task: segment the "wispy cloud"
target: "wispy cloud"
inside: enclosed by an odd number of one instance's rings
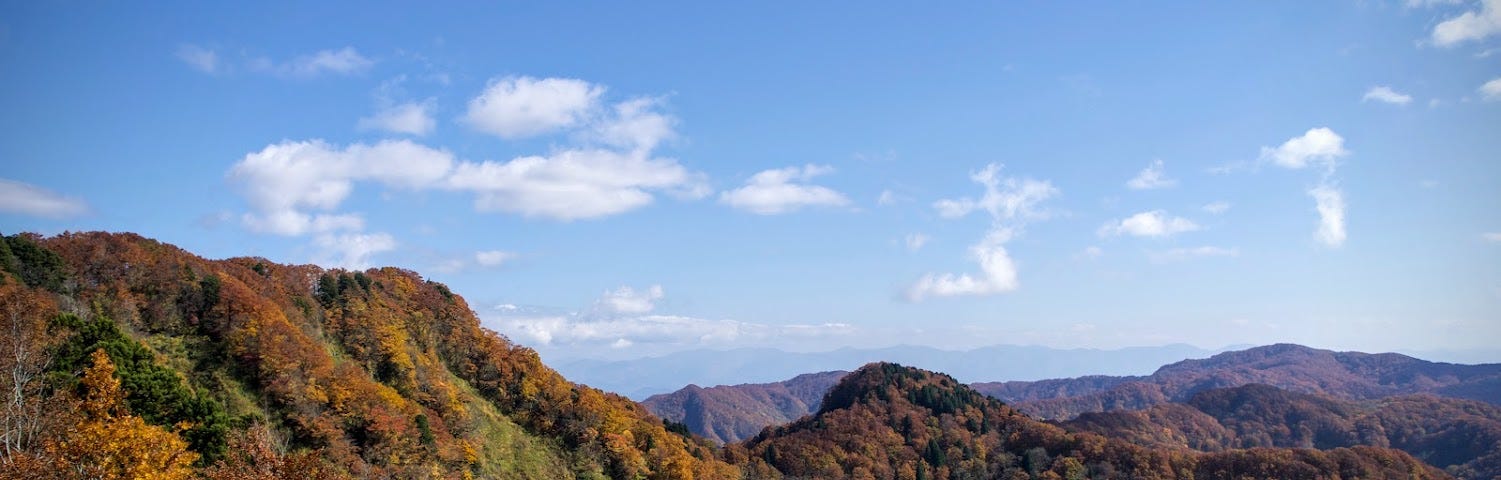
[[[1176,180],[1167,177],[1165,173],[1165,168],[1163,160],[1154,160],[1149,166],[1139,172],[1136,176],[1129,180],[1126,184],[1130,189],[1137,190],[1145,190],[1166,188],[1174,186],[1177,184]]]
[[[753,176],[740,188],[720,193],[720,202],[735,208],[761,215],[774,215],[793,212],[806,207],[841,207],[850,203],[847,197],[841,193],[825,187],[808,183],[815,177],[833,172],[832,167],[809,164],[802,167],[790,167],[762,171]]]
[[[1343,193],[1333,182],[1332,178],[1339,165],[1337,160],[1350,154],[1344,147],[1344,139],[1332,130],[1320,127],[1308,130],[1304,135],[1290,139],[1277,148],[1262,147],[1262,160],[1269,159],[1278,166],[1291,169],[1301,169],[1314,164],[1322,165],[1325,169],[1320,178],[1319,185],[1308,190],[1307,194],[1315,199],[1320,222],[1314,237],[1322,244],[1332,247],[1340,247],[1347,238],[1345,226],[1346,205]]]
[[[926,235],[920,233],[908,234],[904,239],[904,243],[907,249],[914,252],[923,248],[931,238]]]
[[[1112,220],[1101,227],[1097,232],[1101,236],[1127,235],[1141,237],[1168,237],[1201,229],[1197,224],[1186,218],[1173,216],[1162,210],[1154,210],[1138,213],[1120,220]]]
[[[250,70],[291,78],[313,78],[329,74],[336,75],[352,75],[362,73],[374,65],[375,61],[366,57],[350,46],[335,50],[322,50],[311,54],[299,56],[287,61],[277,62],[265,57],[260,57],[250,61],[249,66]]]
[[[1222,214],[1228,211],[1233,206],[1229,203],[1224,201],[1214,201],[1199,208],[1204,212],[1216,215]]]
[[[221,69],[220,59],[216,51],[205,47],[189,44],[180,45],[175,54],[177,58],[198,71],[209,74],[219,73]]]
[[[41,187],[18,181],[0,178],[0,211],[36,217],[60,219],[82,215],[89,211],[88,205],[81,199],[63,195]]]
[[[1342,191],[1332,185],[1321,185],[1309,190],[1308,194],[1315,199],[1317,211],[1320,219],[1318,228],[1315,233],[1315,238],[1321,243],[1330,247],[1339,247],[1346,241],[1345,217],[1346,205]]]
[[[357,127],[362,130],[375,130],[419,136],[426,136],[436,128],[436,122],[432,115],[436,105],[432,100],[422,102],[409,102],[388,106],[383,108],[370,117],[361,118],[357,123]]]
[[[1048,182],[1000,176],[1001,165],[992,163],[982,170],[970,174],[971,180],[984,186],[986,191],[978,200],[969,197],[939,200],[932,205],[943,218],[960,218],[978,210],[990,214],[991,225],[984,238],[969,248],[970,257],[979,267],[979,274],[930,273],[922,277],[907,289],[905,296],[910,301],[921,301],[932,297],[985,296],[1013,291],[1019,287],[1018,270],[1005,245],[1022,231],[1027,223],[1048,216],[1038,208],[1042,202],[1057,195],[1059,191]]]
[[[1376,86],[1369,88],[1362,98],[1362,101],[1376,101],[1391,104],[1404,106],[1410,103],[1413,98],[1409,95],[1400,93],[1387,86]]]

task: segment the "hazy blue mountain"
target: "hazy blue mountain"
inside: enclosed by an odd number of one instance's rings
[[[661,356],[618,361],[582,360],[556,362],[555,368],[572,380],[640,400],[655,394],[675,391],[687,385],[711,386],[778,382],[804,373],[856,369],[868,363],[880,361],[891,362],[947,373],[964,382],[1016,381],[1088,375],[1109,375],[1122,376],[1150,374],[1162,365],[1190,358],[1204,358],[1219,352],[1182,344],[1152,347],[1135,347],[1112,350],[1084,349],[1061,349],[1033,346],[1000,345],[964,351],[954,351],[918,346],[898,346],[874,349],[846,348],[832,351],[805,353],[763,348],[724,350],[692,350]]]

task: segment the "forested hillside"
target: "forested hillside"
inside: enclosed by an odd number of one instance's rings
[[[755,435],[767,426],[786,423],[818,410],[825,394],[848,372],[834,371],[800,375],[786,381],[764,384],[749,384],[706,388],[690,385],[676,392],[652,396],[641,403],[657,416],[683,423],[691,432],[721,443],[733,443]]]
[[[227,478],[737,478],[739,469],[715,458],[715,447],[668,429],[635,402],[568,381],[541,363],[535,353],[482,328],[463,298],[413,272],[389,267],[358,272],[276,264],[256,257],[209,261],[176,248],[132,234],[81,233],[45,238],[13,234],[0,243],[0,304],[4,308],[3,385],[8,401],[3,420],[5,446],[0,468],[6,478],[187,478],[194,475]]]
[[[1148,377],[1089,377],[1031,382],[997,382],[972,384],[974,388],[986,394],[1013,404],[1024,412],[1047,419],[1068,419],[1087,412],[1140,409],[1159,404],[1184,401],[1202,390],[1260,383],[1297,392],[1325,394],[1338,398],[1358,400],[1422,393],[1501,404],[1501,364],[1463,365],[1426,361],[1394,353],[1335,352],[1288,344],[1281,344],[1219,354],[1207,359],[1187,360],[1164,366]]]
[[[1261,447],[1331,448],[1367,445],[1400,449],[1461,478],[1489,479],[1501,476],[1501,407],[1481,402],[1424,395],[1401,396],[1357,403],[1322,395],[1295,393],[1265,385],[1254,384],[1239,387],[1202,391],[1183,403],[1157,405],[1144,410],[1086,413],[1061,425],[1072,431],[1089,431],[1143,445],[1183,447],[1206,451]]]
[[[746,443],[747,455],[764,460],[792,478],[883,478],[910,479],[1009,478],[1441,478],[1447,475],[1400,451],[1373,447],[1340,448],[1329,450],[1263,448],[1199,454],[1183,449],[1152,449],[1089,433],[1069,433],[1060,427],[1036,421],[996,400],[987,397],[945,375],[879,362],[848,375],[829,392],[817,414],[791,424],[770,428]]]

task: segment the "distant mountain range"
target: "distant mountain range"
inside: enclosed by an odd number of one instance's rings
[[[1181,344],[1153,347],[1136,347],[1113,350],[1079,349],[1058,349],[1045,347],[1000,345],[964,351],[955,351],[917,346],[901,346],[873,349],[846,348],[827,352],[804,353],[762,348],[684,351],[663,356],[616,361],[590,359],[556,362],[555,368],[570,379],[601,389],[622,394],[638,400],[657,394],[675,391],[687,385],[710,386],[777,382],[805,373],[855,369],[870,362],[889,361],[947,373],[965,382],[1045,379],[1093,374],[1118,375],[1146,375],[1164,364],[1188,358],[1204,358],[1218,352]]]
[[[1336,352],[1289,344],[1279,344],[1219,354],[1207,359],[1181,361],[1164,366],[1151,375],[1142,377],[1110,377],[1096,376],[1057,380],[978,383],[972,385],[976,390],[1015,405],[1018,409],[1043,419],[1068,419],[1087,412],[1139,409],[1163,403],[1185,401],[1199,391],[1258,383],[1298,392],[1323,394],[1342,399],[1365,400],[1401,395],[1423,393],[1501,404],[1501,364],[1465,365],[1431,362],[1395,353]]]

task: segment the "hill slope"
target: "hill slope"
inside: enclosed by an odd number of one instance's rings
[[[818,413],[790,424],[771,428],[745,443],[746,455],[763,460],[788,475],[803,478],[897,478],[901,479],[998,478],[1364,478],[1442,478],[1446,475],[1400,451],[1370,447],[1343,448],[1324,451],[1305,449],[1251,449],[1206,454],[1170,449],[1150,449],[1092,434],[1071,434],[1056,426],[1038,422],[943,375],[888,363],[870,364],[848,375],[827,394]]]
[[[800,375],[786,381],[763,384],[749,384],[706,388],[690,385],[676,392],[652,396],[641,403],[653,414],[685,424],[690,432],[721,443],[733,443],[757,434],[766,426],[786,423],[818,410],[826,392],[849,372],[834,371]]]
[[[1371,402],[1353,402],[1320,395],[1291,392],[1266,385],[1254,384],[1231,388],[1207,390],[1196,394],[1188,402],[1157,405],[1144,410],[1087,413],[1062,424],[1068,430],[1093,432],[1147,446],[1187,447],[1203,451],[1218,451],[1237,448],[1274,447],[1332,448],[1365,445],[1398,448],[1462,478],[1488,479],[1501,476],[1501,407],[1481,402],[1424,395],[1391,397]]]
[[[1218,354],[1207,359],[1182,361],[1164,366],[1147,377],[1089,377],[1031,382],[975,383],[973,387],[986,394],[1016,405],[1019,409],[1042,418],[1067,419],[1088,412],[1143,408],[1164,403],[1185,401],[1196,393],[1204,390],[1260,383],[1299,392],[1324,394],[1339,398],[1359,400],[1423,393],[1501,404],[1501,364],[1465,365],[1431,362],[1393,353],[1370,354],[1355,352],[1336,352],[1286,344],[1280,344]]]
[[[177,248],[131,234],[81,233],[43,239],[25,235],[6,237],[0,256],[0,301],[11,336],[3,353],[32,352],[25,362],[6,363],[6,369],[50,372],[7,387],[26,392],[24,405],[47,414],[18,417],[6,411],[7,437],[26,440],[6,447],[0,475],[42,478],[91,461],[92,452],[67,450],[80,441],[78,426],[116,418],[79,410],[73,400],[82,371],[101,362],[88,356],[101,348],[118,368],[125,408],[108,415],[144,419],[150,428],[184,436],[203,466],[222,461],[219,473],[241,471],[252,465],[281,465],[280,478],[416,478],[476,476],[486,478],[735,478],[739,469],[716,459],[713,446],[666,430],[662,422],[628,399],[569,382],[539,361],[535,353],[483,328],[462,298],[413,272],[392,268],[356,272],[277,264],[253,257],[208,261]],[[67,419],[41,430],[23,430],[27,418]]]

